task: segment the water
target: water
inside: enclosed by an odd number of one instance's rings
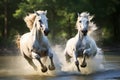
[[[61,68],[63,68],[59,65],[63,65],[63,67],[66,67],[62,64],[64,63],[64,59],[62,55],[63,54],[62,49],[60,46],[56,46],[55,49],[56,51],[54,52],[57,52],[54,58],[56,65],[56,70],[52,72],[48,71],[47,73],[42,73],[39,71],[34,71],[32,67],[25,61],[25,59],[20,56],[0,56],[0,80],[120,80],[120,57],[119,52],[115,52],[103,53],[105,54],[103,60],[105,57],[105,61],[104,59],[102,66],[100,66],[101,58],[92,60],[92,65],[94,63],[94,65],[93,67],[93,65],[89,67],[91,69],[89,70],[86,69],[82,71],[88,70],[86,71],[91,73],[79,73],[73,65],[72,66],[68,65],[67,66],[71,67],[65,71],[64,68],[62,71]],[[38,64],[35,60],[34,62],[37,64]],[[99,55],[98,57],[100,57]],[[60,57],[62,58],[59,58]]]

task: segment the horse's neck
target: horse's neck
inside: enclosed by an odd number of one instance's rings
[[[76,36],[77,40],[78,40],[82,41],[84,36],[82,34],[79,30]]]
[[[37,30],[37,23],[34,23],[33,27],[31,31],[31,33],[33,37],[34,40],[39,40],[39,42],[42,37],[43,36],[41,32]]]
[[[83,43],[83,39],[84,37],[80,31],[79,30],[75,37],[76,39],[76,48],[81,47],[82,47]]]

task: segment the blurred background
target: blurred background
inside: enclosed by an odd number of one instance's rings
[[[98,27],[98,30],[96,30],[97,35],[96,37],[96,41],[99,42],[99,46],[104,48],[109,47],[113,47],[109,49],[118,49],[119,51],[120,43],[120,0],[0,0],[0,54],[3,55],[5,50],[7,54],[7,51],[14,51],[15,47],[16,49],[15,40],[15,36],[18,34],[22,35],[23,34],[29,31],[23,19],[26,15],[28,13],[32,13],[36,10],[47,10],[48,12],[47,14],[49,27],[51,32],[48,37],[49,37],[51,43],[54,44],[62,44],[64,45],[67,40],[75,35],[77,32],[75,28],[75,24],[77,19],[77,15],[78,11],[80,13],[84,11],[86,11],[95,16],[93,19],[94,23],[96,23]]]

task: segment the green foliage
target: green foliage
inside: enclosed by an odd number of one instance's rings
[[[75,35],[77,31],[75,29],[75,25],[77,18],[77,13],[80,12],[80,13],[84,11],[90,12],[93,15],[95,15],[94,21],[100,26],[102,31],[102,35],[103,41],[105,40],[109,41],[114,39],[115,41],[119,41],[120,39],[120,35],[117,33],[120,32],[120,0],[7,0],[8,2],[8,12],[7,10],[8,16],[8,22],[9,30],[8,28],[9,36],[9,37],[13,37],[16,33],[18,33],[22,34],[28,31],[29,31],[26,26],[24,20],[23,22],[23,17],[25,17],[27,13],[32,13],[36,10],[48,10],[47,16],[49,20],[48,19],[49,25],[50,30],[51,28],[51,32],[49,36],[53,41],[58,42],[62,40],[63,41]],[[5,0],[1,0],[0,3],[0,37],[2,40],[3,36],[4,23],[3,19],[5,18],[4,11],[4,5],[5,7],[4,1],[7,1]],[[118,27],[115,27],[116,26]]]

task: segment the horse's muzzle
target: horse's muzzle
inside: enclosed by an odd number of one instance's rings
[[[88,31],[89,30],[82,30],[83,35],[86,36]]]
[[[50,30],[49,29],[45,29],[44,32],[45,36],[47,36],[49,34]]]

